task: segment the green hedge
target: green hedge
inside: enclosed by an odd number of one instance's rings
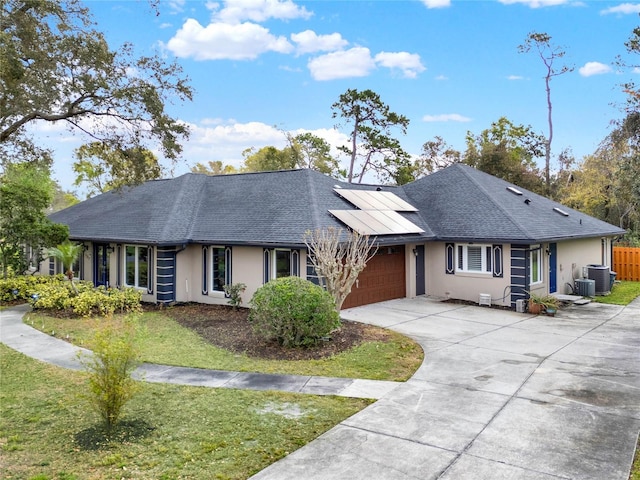
[[[85,281],[75,281],[73,287],[63,274],[54,276],[18,276],[0,280],[0,301],[24,300],[30,303],[34,309],[47,309],[63,311],[79,316],[100,315],[110,315],[116,312],[126,313],[139,310],[142,296],[141,291],[131,288],[115,289],[108,289],[103,286],[95,288],[91,282]]]
[[[296,277],[285,277],[268,282],[257,290],[250,302],[250,320],[256,333],[267,340],[277,340],[281,345],[289,347],[308,346],[315,344],[321,339],[340,326],[340,320],[333,297],[322,288],[306,280]]]

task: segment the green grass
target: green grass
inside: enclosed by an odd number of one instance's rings
[[[635,457],[635,458],[633,463],[629,480],[640,480],[640,446],[639,444],[636,452]]]
[[[0,344],[0,453],[3,479],[55,480],[149,479],[245,479],[308,442],[370,403],[364,400],[283,393],[216,389],[142,383],[140,392],[124,409],[122,426],[110,440],[104,438],[97,427],[98,418],[77,395],[87,387],[85,373],[68,371],[33,360]],[[300,415],[289,418],[287,411]]]
[[[140,317],[146,331],[143,347],[142,361],[146,362],[182,366],[237,371],[309,375],[385,380],[404,381],[411,377],[422,362],[423,354],[421,347],[409,338],[396,333],[391,332],[391,342],[367,342],[333,357],[317,360],[286,361],[257,359],[225,350],[209,344],[194,332],[182,326],[164,314],[155,312],[146,312]],[[25,323],[57,337],[64,338],[78,345],[85,345],[95,331],[96,323],[105,320],[93,319],[75,319],[53,318],[33,311],[25,317]]]
[[[605,296],[597,296],[595,301],[599,303],[622,305],[626,305],[628,304],[640,295],[640,282],[622,281],[615,283],[610,294]]]

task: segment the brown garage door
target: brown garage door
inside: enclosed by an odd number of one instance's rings
[[[373,258],[368,262],[366,267],[358,277],[358,281],[343,304],[342,308],[348,308],[392,299],[405,297],[405,263],[404,246],[395,246],[391,247],[381,247]]]

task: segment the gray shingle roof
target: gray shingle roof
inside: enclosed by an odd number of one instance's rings
[[[354,209],[352,205],[333,192],[336,185],[343,188],[372,190],[375,186],[350,184],[338,181],[314,171],[305,169],[216,176],[186,174],[174,179],[152,181],[116,192],[108,192],[51,215],[50,220],[68,225],[72,239],[171,245],[190,243],[301,246],[304,231],[331,226],[343,227],[327,210]],[[403,243],[414,240],[459,240],[527,242],[621,234],[622,230],[522,189],[523,196],[517,196],[507,190],[508,183],[464,165],[456,165],[402,187],[383,187],[417,207],[419,212],[401,214],[426,231],[421,235],[382,236],[377,239],[384,244]],[[558,206],[570,214],[567,218],[552,210]],[[528,205],[523,202],[525,198],[532,200]]]
[[[445,169],[406,185],[404,189],[413,204],[419,208],[422,216],[440,240],[523,243],[624,234],[624,230],[519,187],[463,164],[455,164]],[[507,187],[515,187],[522,195],[513,194]],[[564,216],[553,209],[558,208],[570,215]]]

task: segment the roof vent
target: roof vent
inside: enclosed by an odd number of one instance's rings
[[[524,201],[525,204],[529,205],[531,202],[532,201],[528,198],[527,197]]]
[[[564,216],[566,217],[570,216],[568,215],[570,214],[561,209],[557,207],[554,207],[553,210],[554,211],[559,214]]]
[[[512,186],[508,187],[507,186],[507,190],[514,194],[519,196],[523,195],[523,192],[514,187],[510,187]]]

